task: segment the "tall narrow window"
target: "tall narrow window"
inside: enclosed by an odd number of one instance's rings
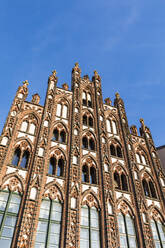
[[[62,211],[62,207],[61,203],[57,202],[58,201],[43,200],[41,204],[40,211],[38,226],[37,231],[35,244],[35,248],[48,247],[56,248],[59,247],[60,241],[61,220]]]
[[[83,137],[82,142],[82,148],[88,149],[88,139],[85,137]]]
[[[118,216],[118,221],[120,237],[120,248],[135,248],[137,247],[136,240],[136,236],[135,232],[134,223],[130,215],[126,215],[126,216],[120,213]]]
[[[146,161],[146,159],[144,155],[141,156],[142,160],[142,162],[145,166],[147,164]]]
[[[122,190],[128,191],[128,188],[127,179],[124,173],[122,173],[121,176]]]
[[[116,123],[115,121],[112,121],[112,125],[113,133],[116,134],[117,134],[117,130]]]
[[[26,132],[27,132],[28,126],[28,122],[27,121],[23,121],[21,127],[21,131]]]
[[[68,112],[68,107],[65,105],[63,105],[62,117],[65,118],[67,118]]]
[[[60,136],[60,142],[65,143],[66,141],[66,135],[65,131],[61,131]]]
[[[120,180],[119,174],[116,172],[114,174],[115,188],[120,189],[121,189]]]
[[[122,157],[122,151],[120,147],[121,146],[117,146],[117,157],[123,158]]]
[[[89,178],[88,171],[88,166],[87,165],[83,165],[82,170],[82,182],[89,182],[88,176]]]
[[[35,124],[31,123],[29,127],[29,133],[34,135],[35,134],[35,130],[36,128]]]
[[[88,93],[87,95],[88,101],[88,107],[92,107],[92,103],[91,94]]]
[[[116,156],[116,150],[113,144],[111,144],[110,147],[110,152],[112,156]]]
[[[160,222],[159,221],[157,222],[153,220],[151,222],[151,227],[153,235],[155,246],[157,248],[164,248],[165,246],[165,226]]]
[[[86,92],[83,91],[82,96],[82,104],[85,106],[87,106],[87,101]]]
[[[90,170],[90,183],[92,184],[96,184],[97,183],[96,178],[96,169],[93,167],[91,167]]]
[[[89,149],[91,150],[95,150],[95,144],[93,139],[91,138],[90,137],[89,144]]]
[[[106,120],[107,128],[107,132],[111,132],[110,133],[112,132],[111,128],[111,124],[110,120]]]
[[[91,117],[90,116],[88,120],[89,124],[89,127],[93,127],[93,118]]]
[[[12,160],[12,164],[16,166],[18,166],[18,165],[20,158],[21,152],[20,148],[17,148],[14,153],[13,159]]]
[[[145,196],[149,197],[150,195],[150,193],[147,181],[144,179],[142,180],[143,188]]]
[[[97,209],[94,207],[90,208],[86,206],[83,206],[81,209],[81,221],[80,240],[80,248],[100,248],[100,238],[99,221],[99,215]]]
[[[20,166],[23,168],[27,168],[29,160],[30,154],[28,150],[27,150],[25,151],[24,151],[22,159]]]
[[[137,163],[141,163],[140,156],[137,152],[136,154],[136,157]]]
[[[61,112],[62,106],[61,104],[57,104],[56,114],[57,116],[61,116]]]
[[[52,140],[54,141],[58,141],[59,137],[59,132],[57,128],[53,131],[53,135]]]
[[[64,161],[61,157],[58,161],[57,175],[58,176],[63,176],[64,166]]]
[[[150,197],[157,198],[155,187],[151,180],[150,179],[149,184],[151,195],[152,196]]]
[[[85,115],[83,115],[83,125],[87,125],[87,116]]]
[[[15,193],[7,192],[2,192],[1,190],[0,195],[0,247],[9,248],[11,247],[11,245],[13,237],[16,224],[18,216],[19,209],[21,201],[21,196]]]
[[[49,169],[48,173],[51,175],[54,175],[55,174],[56,166],[56,158],[55,157],[51,157],[49,163]]]

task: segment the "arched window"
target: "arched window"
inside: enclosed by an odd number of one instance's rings
[[[156,248],[161,248],[165,247],[165,226],[159,221],[152,220],[151,223],[151,227],[154,241],[155,245]]]
[[[112,124],[113,134],[117,134],[117,130],[116,123],[113,119]]]
[[[136,154],[136,157],[137,163],[141,163],[140,156],[137,152]]]
[[[83,115],[83,125],[87,125],[87,116],[85,115]]]
[[[16,166],[18,166],[21,154],[21,152],[20,148],[17,148],[14,153],[14,155],[12,160],[12,164]]]
[[[49,172],[47,172],[51,175],[55,175],[56,167],[56,162],[57,162],[55,157],[51,157],[49,163]]]
[[[82,148],[88,149],[88,139],[85,137],[83,137],[82,142],[83,147]]]
[[[95,144],[93,138],[90,138],[89,143],[89,149],[91,150],[95,150]]]
[[[60,247],[60,239],[61,225],[62,207],[61,202],[44,199],[41,204],[40,209],[39,221],[38,224],[36,238],[35,243],[35,247]]]
[[[114,174],[115,188],[117,189],[121,189],[120,180],[119,174],[116,172]]]
[[[92,107],[92,103],[91,94],[89,93],[87,94],[88,102],[88,107]]]
[[[143,178],[142,183],[145,196],[149,197],[150,195],[148,184],[146,180],[144,179]]]
[[[90,183],[93,184],[97,184],[96,175],[96,169],[94,167],[90,167]]]
[[[123,190],[128,191],[128,188],[127,179],[124,173],[122,173],[121,176],[122,191]]]
[[[110,147],[110,152],[112,156],[116,156],[116,150],[113,144],[111,144]]]
[[[21,131],[26,132],[27,132],[28,126],[28,122],[27,121],[23,121],[21,127]]]
[[[85,106],[87,106],[87,99],[86,92],[83,91],[82,96],[82,104]]]
[[[66,141],[66,135],[65,131],[61,131],[60,134],[60,142],[65,143]]]
[[[90,116],[88,120],[89,124],[89,127],[93,127],[93,118],[91,117]]]
[[[20,166],[23,168],[27,168],[30,155],[29,151],[27,150],[25,151],[24,151],[22,159]]]
[[[111,121],[110,120],[106,120],[107,128],[107,132],[111,132],[110,133],[112,132],[111,125]]]
[[[35,133],[35,131],[36,127],[34,123],[31,123],[29,127],[29,133],[34,135]]]
[[[59,137],[59,132],[57,128],[53,131],[53,136],[52,140],[54,141],[58,141]]]
[[[21,196],[16,193],[10,192],[5,192],[1,191],[0,194],[0,247],[5,247],[3,248],[10,247],[11,247],[11,245],[17,221],[19,211],[21,200]]]
[[[56,114],[57,116],[61,116],[61,112],[62,106],[61,104],[57,104]]]
[[[63,176],[64,166],[64,161],[61,157],[58,161],[57,174],[57,176]]]
[[[62,113],[62,117],[65,118],[67,118],[68,114],[68,106],[64,105],[63,106]]]
[[[80,237],[80,248],[100,248],[100,226],[102,225],[99,225],[99,214],[96,208],[94,207],[90,208],[86,206],[83,206],[81,209],[81,218]]]
[[[89,178],[88,180],[89,176],[88,171],[88,167],[85,163],[85,165],[83,165],[82,170],[82,182],[89,182]]]
[[[122,157],[122,152],[120,146],[117,146],[117,157],[123,158]]]
[[[146,164],[146,159],[144,155],[141,156],[142,162],[145,166],[147,163]]]
[[[137,247],[136,236],[135,230],[134,223],[133,219],[127,214],[126,216],[120,213],[119,212],[118,219],[119,232],[120,238],[120,248],[126,248],[130,247],[131,248],[135,248]]]
[[[154,185],[151,180],[149,180],[149,184],[151,195],[152,196],[150,197],[157,198],[156,191]]]

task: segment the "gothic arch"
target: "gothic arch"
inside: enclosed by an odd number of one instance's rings
[[[87,189],[89,190],[84,191],[82,195],[81,205],[87,205],[89,207],[96,207],[99,211],[100,207],[100,203],[96,194],[92,189]]]
[[[11,191],[18,191],[19,193],[23,193],[25,189],[24,184],[25,186],[25,181],[22,176],[19,175],[17,170],[16,172],[8,174],[3,178],[1,188],[2,189],[8,188]]]
[[[43,195],[45,197],[47,197],[53,200],[57,199],[61,202],[63,202],[64,198],[63,190],[61,186],[56,180],[56,182],[52,181],[54,182],[51,182],[45,185],[45,189]]]
[[[127,199],[123,196],[118,199],[116,204],[117,208],[117,213],[122,212],[123,214],[127,214],[128,213],[132,216],[136,216],[134,215],[133,206],[131,206],[131,203],[127,200],[129,199]]]
[[[165,216],[162,211],[162,213],[161,213],[159,208],[156,206],[152,205],[149,207],[149,211],[148,209],[150,219],[153,218],[157,221],[159,220],[164,223],[165,221]]]
[[[90,156],[87,154],[83,156],[82,161],[82,165],[86,162],[92,165],[93,166],[94,164],[94,166],[97,170],[97,164],[94,157],[91,155]]]

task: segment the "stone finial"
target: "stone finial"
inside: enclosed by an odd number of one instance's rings
[[[26,81],[23,81],[23,86],[27,87],[29,84],[28,80],[24,80]]]
[[[32,95],[32,99],[31,102],[35,104],[39,104],[40,100],[40,96],[36,93],[37,94]]]
[[[69,85],[67,83],[63,83],[65,84],[62,84],[62,88],[65,90],[68,90],[69,89]]]
[[[143,118],[140,118],[140,122],[143,127],[145,127],[144,120]]]
[[[133,124],[130,128],[132,134],[138,136],[138,134],[137,127],[134,125]]]
[[[95,69],[94,72],[94,78],[97,80],[101,80],[101,79],[97,71]]]
[[[76,62],[74,68],[73,67],[72,72],[78,72],[80,75],[81,72],[81,68],[80,70],[78,62]]]
[[[105,98],[105,103],[110,106],[111,106],[112,102],[109,97],[107,98]]]
[[[49,76],[49,80],[52,81],[56,81],[58,79],[57,76],[57,71],[55,70],[53,70],[51,75]]]
[[[52,74],[55,78],[57,74],[57,71],[55,70],[54,71],[53,69]]]
[[[120,98],[120,94],[117,92],[115,93],[116,99],[119,99]]]

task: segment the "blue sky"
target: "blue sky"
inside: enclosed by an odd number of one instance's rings
[[[103,94],[104,98],[109,97],[114,100],[115,91],[119,92],[125,103],[128,119],[130,125],[135,124],[139,127],[139,120],[142,116],[145,121],[146,125],[150,127],[156,146],[165,145],[165,134],[164,129],[165,117],[164,113],[165,99],[165,17],[164,13],[165,9],[165,0],[82,0],[59,1],[51,0],[46,1],[40,0],[16,1],[2,0],[0,4],[0,66],[1,70],[0,79],[0,131],[2,128],[17,88],[23,80],[28,79],[30,83],[28,100],[31,100],[31,95],[37,92],[41,95],[41,103],[43,104],[47,86],[47,78],[53,69],[57,69],[59,80],[59,86],[66,81],[70,86],[71,70],[75,62],[78,61],[82,70],[82,75],[87,74],[91,77],[95,69],[101,74]]]

